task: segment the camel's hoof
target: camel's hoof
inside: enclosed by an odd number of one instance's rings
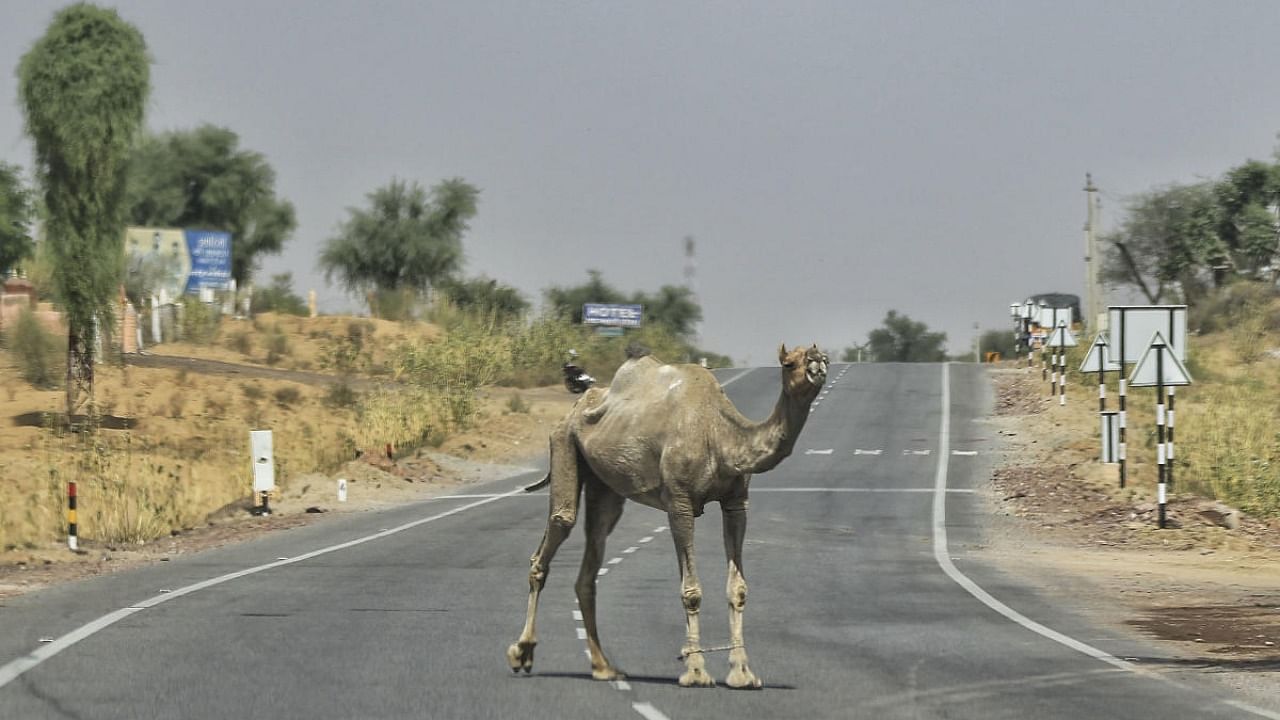
[[[725,681],[726,685],[734,689],[761,689],[763,684],[762,680],[748,669],[737,668],[733,668],[730,672]]]
[[[713,678],[701,668],[687,670],[678,680],[678,684],[683,687],[715,687],[715,682]]]
[[[596,680],[601,680],[606,681],[623,679],[627,676],[611,666],[602,668],[593,668],[592,673],[592,677]]]
[[[507,658],[512,671],[517,673],[522,669],[527,673],[531,672],[531,668],[533,663],[535,642],[523,646],[519,643],[511,645],[507,651]]]

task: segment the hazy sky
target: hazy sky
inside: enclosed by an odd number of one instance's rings
[[[479,212],[465,241],[466,271],[514,285],[539,302],[542,287],[583,283],[589,267],[626,292],[684,282],[683,237],[696,237],[703,346],[757,364],[772,362],[777,343],[818,343],[835,351],[865,337],[894,308],[947,333],[953,353],[971,344],[974,326],[1008,328],[1008,303],[1042,291],[1083,292],[1084,174],[1091,171],[1103,194],[1103,227],[1113,226],[1126,196],[1160,184],[1215,175],[1251,157],[1270,158],[1279,128],[1280,3],[1262,2],[798,2],[245,2],[113,2],[144,34],[155,61],[147,123],[152,130],[187,128],[206,122],[228,127],[276,168],[278,193],[296,204],[300,226],[281,256],[266,259],[262,275],[293,270],[298,290],[318,289],[322,311],[354,306],[338,288],[326,288],[314,264],[321,244],[364,194],[396,177],[432,184],[456,175],[482,188]],[[13,70],[62,2],[0,1],[0,160],[31,166]]]

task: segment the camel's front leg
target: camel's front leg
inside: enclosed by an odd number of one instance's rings
[[[725,683],[733,688],[759,689],[763,683],[749,668],[743,632],[743,617],[747,596],[747,585],[742,572],[742,549],[746,523],[746,510],[744,502],[743,506],[722,506],[723,528],[726,557],[728,561],[727,596],[729,608],[730,643],[730,670]]]
[[[714,687],[715,681],[705,670],[705,660],[700,643],[699,615],[702,593],[694,562],[694,519],[691,511],[674,511],[669,512],[669,523],[677,554],[681,578],[681,596],[686,615],[686,637],[682,650],[686,671],[677,679],[681,686]]]

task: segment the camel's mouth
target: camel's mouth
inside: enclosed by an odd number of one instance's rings
[[[821,387],[825,382],[828,365],[825,359],[819,360],[811,360],[807,363],[806,370],[806,378],[810,383],[816,387]]]

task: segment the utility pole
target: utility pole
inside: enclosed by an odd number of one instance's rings
[[[1086,316],[1083,323],[1087,333],[1096,331],[1097,319],[1100,313],[1100,291],[1098,287],[1098,274],[1095,265],[1097,254],[1097,189],[1092,182],[1091,174],[1086,172],[1086,185],[1084,189],[1087,195],[1087,219],[1084,229],[1085,233],[1086,293]]]
[[[685,236],[684,241],[684,254],[685,258],[684,273],[684,284],[689,293],[689,300],[700,305],[700,299],[698,295],[697,279],[696,245],[693,236]],[[692,334],[692,341],[695,346],[701,344],[697,326],[695,324]]]

